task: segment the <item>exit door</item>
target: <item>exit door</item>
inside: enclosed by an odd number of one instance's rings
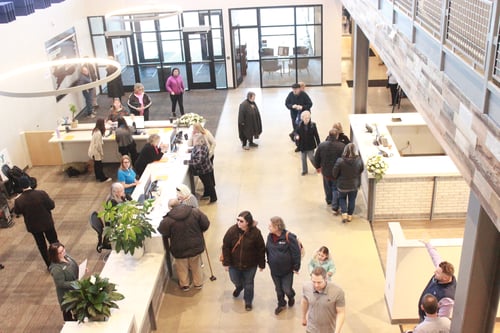
[[[210,27],[198,27],[194,28],[185,28],[183,34],[186,62],[186,73],[188,85],[191,89],[212,89],[216,87],[215,72],[212,38]]]

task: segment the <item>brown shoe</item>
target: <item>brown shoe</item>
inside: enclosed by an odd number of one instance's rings
[[[348,218],[346,213],[343,213],[342,216],[342,223],[346,223],[347,222],[347,218]]]
[[[347,218],[347,222],[351,222],[352,220],[352,215],[348,215]]]

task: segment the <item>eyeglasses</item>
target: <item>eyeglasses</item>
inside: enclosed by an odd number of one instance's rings
[[[123,161],[124,165],[125,163],[130,164],[130,161],[126,160]]]
[[[237,223],[238,222],[243,222],[241,223],[245,222],[245,220],[241,218],[236,218]]]

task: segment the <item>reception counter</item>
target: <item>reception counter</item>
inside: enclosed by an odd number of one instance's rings
[[[60,126],[50,139],[49,143],[59,145],[63,164],[73,162],[86,162],[89,160],[88,151],[92,135],[92,130],[96,124],[79,124],[76,129],[71,129],[68,133],[64,126]],[[138,135],[133,135],[135,141],[137,146],[137,151],[140,151],[147,141],[148,137],[152,134],[159,134],[166,137],[170,134],[175,125],[169,121],[145,121],[145,128],[140,130],[142,133]],[[109,130],[109,125],[103,138],[104,144],[104,163],[116,162],[120,161],[121,155],[118,151],[118,147],[115,140],[115,133]]]
[[[385,155],[384,159],[389,167],[381,182],[376,182],[374,176],[365,170],[362,175],[362,191],[367,207],[367,217],[370,221],[386,219],[419,219],[460,218],[465,217],[469,194],[469,188],[454,164],[431,134],[422,117],[417,113],[394,113],[390,114],[362,114],[350,115],[350,120],[353,142],[357,145],[361,157],[364,163],[373,155]],[[381,142],[375,146],[375,141]]]

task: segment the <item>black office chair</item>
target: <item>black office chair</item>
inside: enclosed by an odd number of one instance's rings
[[[111,249],[111,246],[106,238],[103,239],[103,234],[104,224],[100,218],[98,217],[98,213],[95,211],[93,211],[90,216],[90,217],[89,221],[92,228],[96,231],[98,239],[98,242],[96,248],[97,253],[101,253],[103,248],[104,249]]]

